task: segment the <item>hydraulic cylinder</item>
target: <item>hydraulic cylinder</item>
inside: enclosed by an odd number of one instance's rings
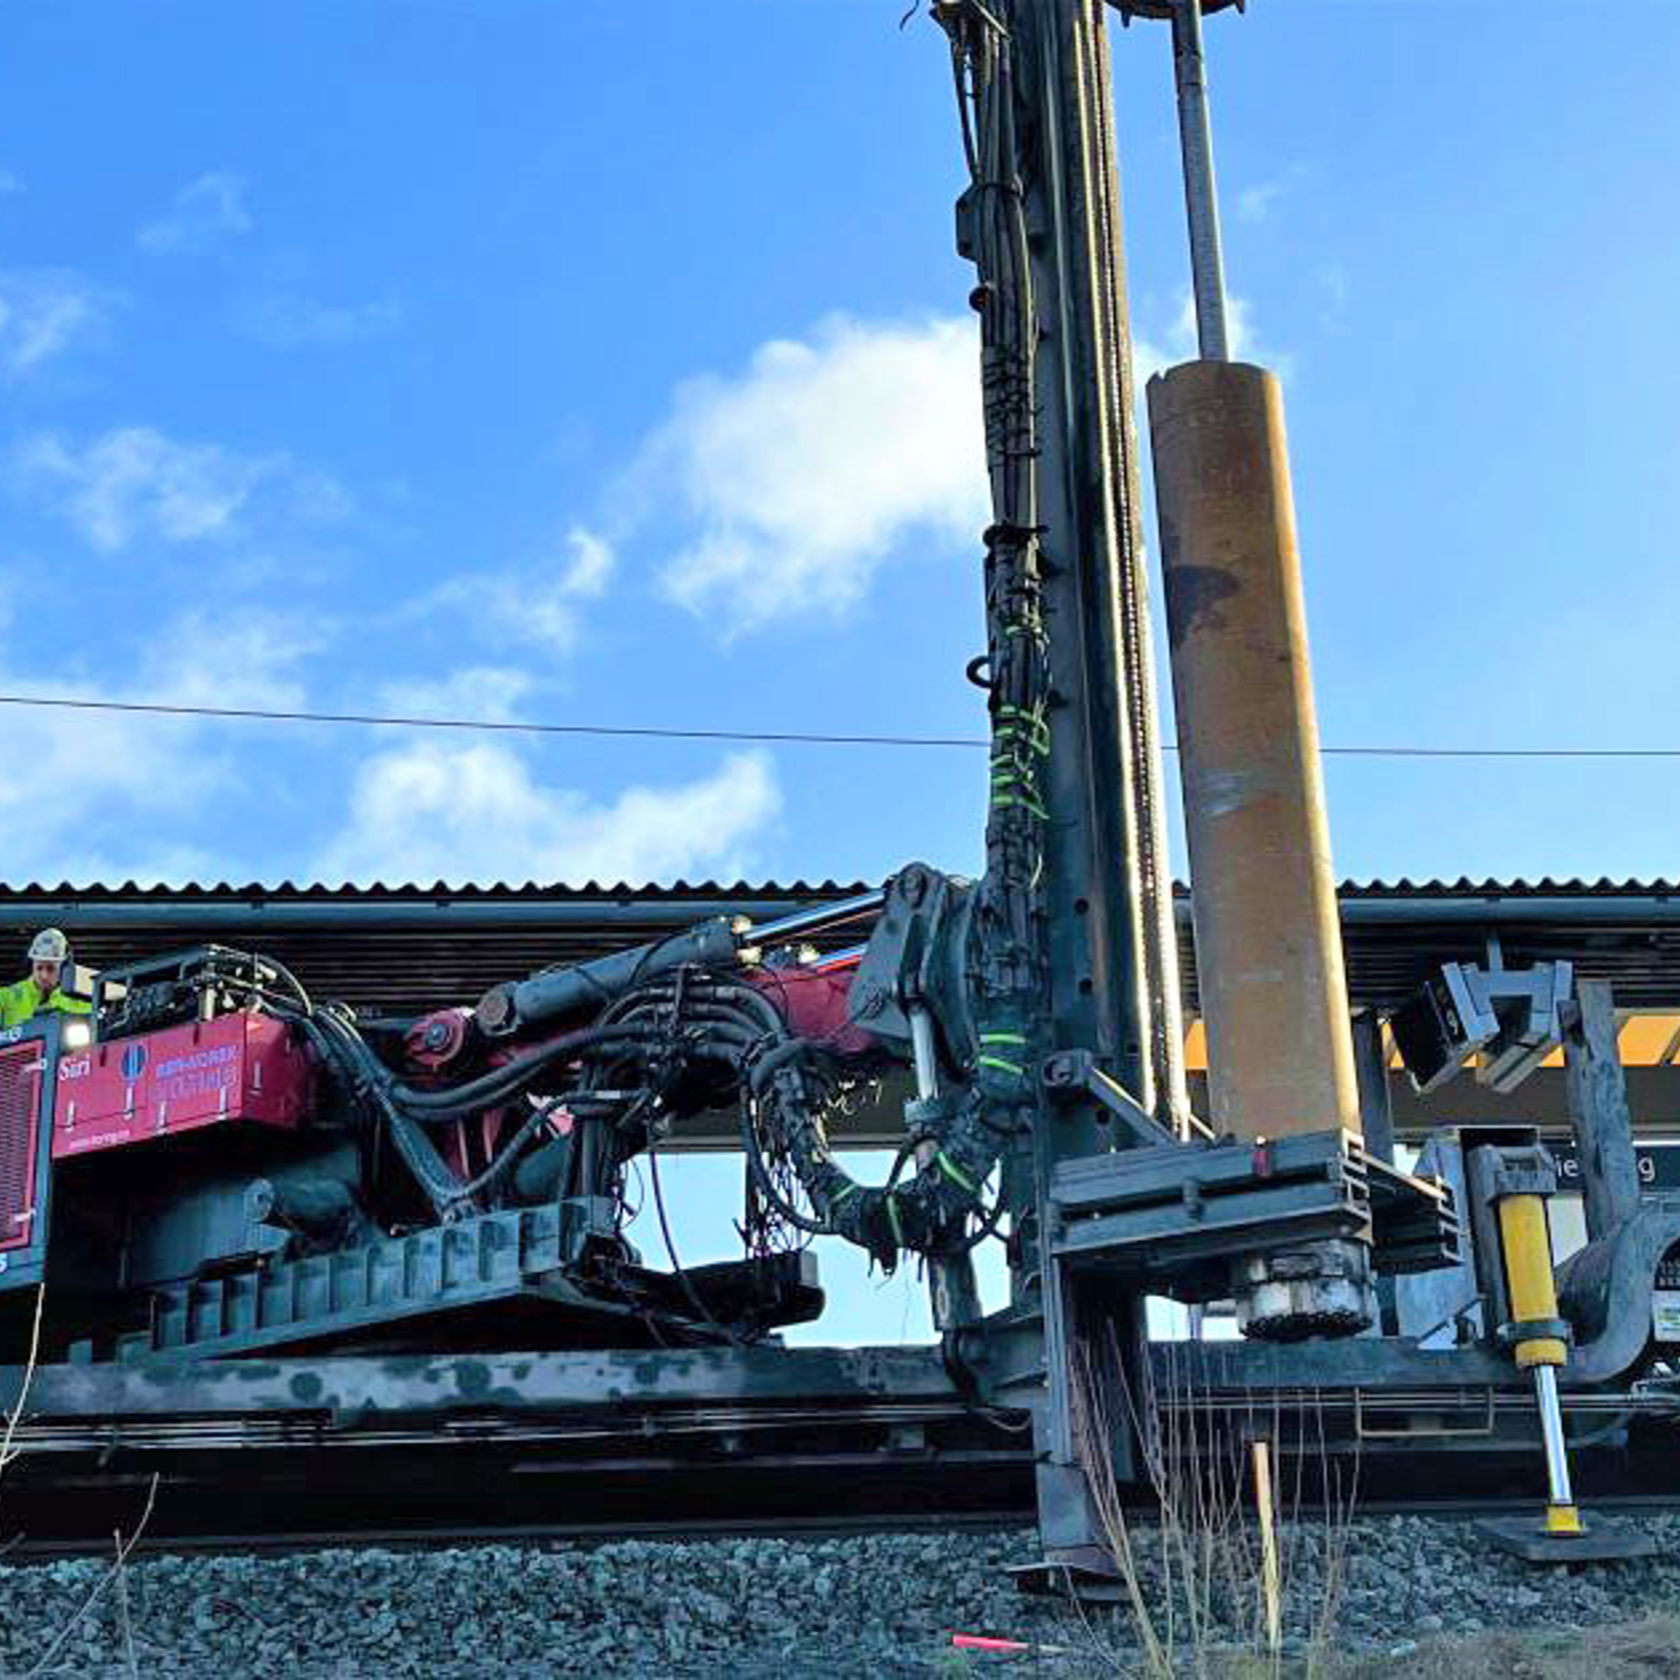
[[[1511,1323],[1506,1329],[1517,1367],[1533,1372],[1549,1489],[1544,1532],[1567,1537],[1584,1532],[1572,1490],[1556,1372],[1567,1360],[1567,1347],[1561,1329],[1545,1200],[1540,1194],[1516,1194],[1503,1197],[1496,1206]]]

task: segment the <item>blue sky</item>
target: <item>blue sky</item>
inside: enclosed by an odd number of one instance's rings
[[[974,734],[983,720],[960,666],[980,646],[978,429],[965,269],[950,246],[959,156],[942,39],[924,17],[899,31],[903,0],[639,1],[86,5],[13,3],[0,35],[0,691],[717,727]],[[1679,227],[1668,214],[1680,118],[1650,77],[1680,49],[1680,8],[1538,0],[1261,0],[1208,26],[1230,274],[1250,353],[1284,372],[1325,741],[1655,746],[1680,742],[1676,530]],[[963,869],[978,861],[982,781],[975,754],[539,741],[9,712],[0,873],[5,879],[877,877],[913,855]],[[1671,767],[1331,761],[1329,787],[1338,868],[1350,875],[1676,873]],[[1186,355],[1184,260],[1165,32],[1114,31],[1134,325],[1146,367]]]

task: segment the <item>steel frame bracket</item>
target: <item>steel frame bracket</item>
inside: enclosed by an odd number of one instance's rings
[[[1497,943],[1491,947],[1487,967],[1448,961],[1390,1020],[1414,1089],[1426,1094],[1457,1076],[1466,1057],[1475,1056],[1475,1081],[1503,1095],[1514,1091],[1560,1042],[1566,1029],[1565,1013],[1574,993],[1573,963],[1565,961],[1540,962],[1519,970],[1504,968]]]
[[[1411,1272],[1458,1263],[1460,1227],[1452,1192],[1445,1183],[1400,1172],[1370,1157],[1355,1133],[1332,1130],[1259,1143],[1169,1144],[1075,1159],[1057,1164],[1050,1183],[1051,1253],[1065,1267],[1119,1271],[1146,1287],[1189,1301],[1216,1300],[1230,1293],[1230,1256],[1289,1250],[1320,1239],[1370,1241],[1379,1273]]]
[[[1040,1074],[1042,1086],[1052,1101],[1072,1101],[1086,1096],[1095,1101],[1103,1118],[1118,1124],[1134,1145],[1150,1148],[1177,1142],[1171,1130],[1155,1119],[1145,1107],[1103,1068],[1092,1051],[1080,1049],[1056,1052],[1045,1059]]]

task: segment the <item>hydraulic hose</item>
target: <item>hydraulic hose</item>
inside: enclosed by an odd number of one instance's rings
[[[392,1102],[430,1123],[431,1119],[453,1119],[462,1113],[480,1110],[516,1093],[556,1060],[574,1057],[585,1051],[620,1046],[639,1046],[647,1043],[647,1033],[624,1028],[592,1027],[561,1037],[535,1051],[458,1086],[427,1090],[393,1082],[388,1088]]]

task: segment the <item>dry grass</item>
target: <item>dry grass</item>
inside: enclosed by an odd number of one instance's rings
[[[1416,1644],[1408,1640],[1387,1654],[1321,1653],[1274,1658],[1270,1653],[1226,1647],[1179,1653],[1178,1666],[1155,1669],[1122,1660],[1115,1654],[1090,1657],[1076,1668],[1057,1666],[1052,1671],[1063,1680],[1112,1680],[1113,1676],[1189,1677],[1199,1680],[1673,1680],[1680,1675],[1680,1617],[1660,1614],[1636,1622],[1586,1630],[1490,1633],[1463,1637],[1438,1637]],[[988,1674],[1052,1672],[1035,1668],[1029,1659],[994,1659],[985,1663],[950,1657],[940,1672],[950,1680],[979,1680]]]
[[[25,1680],[49,1671],[58,1660],[73,1634],[93,1613],[108,1590],[113,1593],[126,1670],[132,1680],[141,1680],[129,1610],[127,1571],[129,1557],[143,1535],[152,1516],[160,1478],[154,1474],[139,1521],[127,1538],[119,1531],[113,1534],[113,1560],[109,1571],[101,1577],[37,1662],[26,1673]],[[38,1363],[45,1289],[36,1289],[30,1344],[17,1399],[12,1409],[0,1413],[0,1476],[24,1451],[16,1444]],[[8,1549],[11,1542],[0,1543],[0,1556]]]
[[[1133,1395],[1111,1346],[1098,1364],[1082,1354],[1075,1387],[1076,1424],[1083,1467],[1123,1586],[1136,1654],[1107,1647],[1090,1623],[1084,1629],[1090,1657],[1110,1674],[1160,1680],[1328,1680],[1357,1488],[1357,1462],[1344,1467],[1327,1451],[1321,1417],[1295,1412],[1287,1419],[1277,1399],[1257,1395],[1240,1429],[1232,1429],[1190,1385],[1169,1372],[1171,1396]],[[1317,1526],[1325,1536],[1307,1649],[1291,1656],[1278,1645],[1268,1613],[1269,1586],[1285,1595],[1302,1570],[1302,1476],[1313,1463],[1325,1489],[1326,1507]],[[1129,1522],[1115,1483],[1112,1459],[1112,1406],[1123,1404],[1158,1505],[1158,1518],[1144,1526]],[[1269,1535],[1261,1529],[1249,1498],[1250,1441],[1271,1443],[1269,1504],[1276,1521]],[[1295,1469],[1287,1486],[1281,1468],[1286,1459]]]
[[[15,1444],[18,1430],[23,1418],[37,1364],[44,1304],[44,1289],[38,1287],[35,1295],[30,1342],[22,1379],[14,1406],[10,1411],[0,1410],[0,1482],[3,1482],[5,1469],[18,1458],[21,1450]],[[0,1559],[16,1544],[16,1537],[0,1537]]]
[[[1328,1671],[1329,1680],[1495,1680],[1662,1680],[1680,1676],[1680,1617],[1659,1614],[1633,1623],[1574,1631],[1502,1632],[1459,1638],[1438,1638],[1389,1655],[1341,1656]]]

